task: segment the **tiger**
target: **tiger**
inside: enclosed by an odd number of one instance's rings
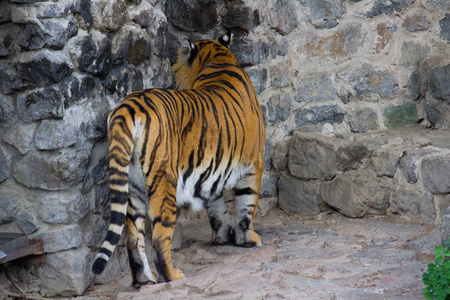
[[[104,240],[91,268],[94,274],[102,274],[118,243],[125,225],[128,233],[127,247],[133,287],[139,287],[145,284],[184,279],[182,271],[173,267],[171,255],[171,246],[178,208],[190,208],[196,211],[206,208],[212,232],[211,240],[213,244],[232,244],[245,247],[261,246],[261,238],[252,228],[258,204],[263,167],[263,151],[265,140],[265,131],[262,112],[251,81],[230,50],[231,32],[227,33],[215,40],[200,40],[194,43],[187,39],[183,39],[173,66],[175,89],[148,89],[132,92],[115,108],[109,113],[107,122],[110,203],[111,210],[109,226]],[[151,222],[151,239],[152,254],[156,272],[151,271],[145,252],[145,218]],[[223,189],[234,189],[236,214],[233,223],[224,202]]]

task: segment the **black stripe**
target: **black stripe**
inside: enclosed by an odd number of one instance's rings
[[[109,257],[111,257],[112,253],[111,251],[105,248],[101,248],[99,251],[99,253],[102,253],[108,256]]]
[[[252,189],[249,187],[241,189],[235,189],[235,196],[249,195],[253,195],[257,193]]]
[[[110,244],[114,246],[115,245],[117,245],[120,239],[120,235],[115,233],[116,232],[111,231],[107,231],[107,233],[105,239],[105,240],[109,241]]]

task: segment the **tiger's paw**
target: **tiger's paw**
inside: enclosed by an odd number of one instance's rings
[[[213,228],[212,233],[212,237],[211,241],[213,245],[233,244],[235,240],[235,235],[234,228],[230,225],[226,226],[224,226],[220,227],[216,232]]]
[[[150,280],[141,274],[139,279],[132,282],[133,287],[136,288],[140,288],[140,287],[145,285],[158,283],[157,277],[158,277],[156,273],[155,272],[151,272]]]
[[[171,280],[179,280],[185,278],[185,276],[183,272],[181,270],[177,269],[173,269],[173,272]]]
[[[235,243],[237,246],[246,247],[250,247],[261,246],[262,244],[261,240],[258,234],[252,230],[248,230],[244,231],[236,231],[235,239]]]

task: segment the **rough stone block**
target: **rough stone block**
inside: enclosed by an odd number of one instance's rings
[[[417,72],[412,72],[408,80],[408,90],[413,100],[418,100],[421,94],[420,80],[419,76]]]
[[[142,89],[143,76],[141,71],[135,68],[131,65],[120,67],[110,72],[104,83],[107,94],[116,94],[121,97],[124,97],[133,91]]]
[[[420,31],[424,31],[430,28],[431,24],[431,23],[427,18],[427,17],[423,15],[415,14],[416,15],[407,16],[404,21],[403,25],[407,31],[413,32]]]
[[[268,110],[268,121],[272,123],[277,123],[281,121],[285,121],[289,117],[291,106],[291,98],[290,94],[286,93],[287,94],[276,94],[270,97],[267,104]]]
[[[327,0],[305,0],[304,4],[309,10],[308,20],[314,21],[315,20],[333,20],[340,19],[346,12],[346,8],[344,4],[344,0],[333,1]]]
[[[269,71],[271,80],[270,81],[270,86],[276,88],[281,88],[286,87],[290,85],[292,80],[292,71],[289,70],[290,67],[286,64],[285,63],[281,63],[274,66],[269,69]]]
[[[108,150],[107,145],[105,141],[98,143],[94,146],[92,151],[90,165],[83,180],[82,191],[84,193],[88,191],[95,185],[103,183],[106,181],[109,166],[108,161]]]
[[[124,272],[129,272],[129,268],[128,255],[126,247],[117,247],[113,253],[103,273],[99,275],[95,275],[94,280],[94,284],[107,284],[115,279]],[[151,257],[147,257],[150,259],[151,261]]]
[[[8,129],[2,139],[7,143],[13,146],[18,149],[20,153],[24,155],[32,149],[32,144],[35,131],[37,124],[35,123],[28,124],[16,124],[19,126],[14,126]]]
[[[391,15],[397,12],[400,12],[412,5],[417,0],[399,0],[393,1],[381,0],[377,0],[375,1],[374,1],[372,9],[367,13],[366,14],[367,17],[372,18],[383,14],[390,15]]]
[[[105,78],[109,72],[112,66],[111,45],[110,39],[106,36],[99,32],[93,31],[88,35],[78,35],[70,40],[68,44],[69,53],[73,59],[77,61],[80,71],[88,73],[101,78]]]
[[[421,60],[431,52],[430,46],[419,43],[412,41],[408,41],[403,43],[401,48],[400,65],[405,66],[403,67],[417,66]]]
[[[446,101],[450,101],[450,88],[448,84],[450,77],[450,59],[446,56],[432,56],[421,61],[419,65],[418,71],[418,75],[420,79],[421,95],[425,97],[429,91],[435,99],[442,99]]]
[[[92,0],[90,5],[93,22],[94,27],[99,29],[103,31],[115,31],[122,27],[126,21],[126,14],[122,12],[125,12],[127,7],[125,0]]]
[[[285,35],[292,31],[299,23],[299,17],[297,13],[299,9],[296,4],[296,1],[290,0],[279,0],[274,2],[273,6],[269,11],[268,22],[270,27],[274,29],[281,34]]]
[[[423,6],[430,10],[450,10],[450,3],[446,0],[422,0],[421,2]]]
[[[123,26],[116,34],[112,40],[112,46],[111,50],[113,54],[112,56],[114,64],[122,64],[125,62],[129,62],[131,64],[138,65],[150,59],[151,52],[152,48],[150,42],[150,38],[144,29],[137,28],[134,26]]]
[[[260,197],[268,198],[272,197],[276,197],[278,193],[277,188],[277,178],[272,175],[272,174],[265,172],[262,176],[260,193]]]
[[[450,240],[450,214],[447,214],[442,217],[441,226],[441,244],[444,246],[448,246],[447,244],[443,244],[447,241]]]
[[[10,172],[10,168],[8,162],[8,160],[2,148],[0,146],[0,183],[7,179],[9,176]]]
[[[268,76],[268,72],[266,68],[260,67],[256,68],[254,68],[246,70],[247,73],[254,87],[256,94],[260,94],[266,89],[266,85]]]
[[[42,50],[34,54],[23,55],[18,63],[17,68],[20,78],[24,79],[41,86],[51,83],[58,83],[60,82],[73,71],[73,67],[69,58],[60,52],[46,50]]]
[[[375,150],[372,154],[370,161],[371,161],[371,166],[373,170],[377,176],[381,176],[394,177],[395,174],[400,163],[400,159],[402,155],[403,151],[401,149],[385,148],[381,148]]]
[[[318,32],[317,34],[307,37],[305,41],[300,48],[308,57],[323,59],[328,58],[339,59],[348,58],[357,53],[359,49],[361,49],[364,44],[365,33],[363,31],[360,24],[351,24],[345,26],[334,33],[324,36],[323,33]]]
[[[22,81],[22,80],[17,74],[15,69],[8,65],[2,65],[4,64],[0,65],[0,92],[4,94],[10,94],[26,86],[26,83]],[[2,102],[4,101],[3,99]]]
[[[45,19],[40,22],[42,23],[38,25],[32,24],[26,26],[27,33],[30,35],[27,40],[23,41],[22,44],[28,48],[33,49],[39,49],[45,47],[60,50],[64,48],[64,46],[69,39],[76,35],[78,28],[78,24],[77,19],[73,17],[70,17],[66,19]]]
[[[253,28],[259,25],[259,16],[257,11],[253,11],[250,7],[241,5],[240,3],[238,4],[233,4],[228,7],[222,21],[223,27],[231,29],[238,28],[243,30],[247,32],[251,31]]]
[[[313,125],[329,123],[331,124],[338,123],[343,123],[345,115],[345,110],[337,105],[325,105],[323,106],[317,106],[308,108],[304,108],[299,110],[295,113],[295,123],[298,127],[306,125]]]
[[[95,80],[91,75],[72,74],[73,76],[68,77],[61,83],[60,88],[62,94],[64,98],[64,106],[66,109],[72,106],[80,103],[91,95],[91,93],[94,89],[95,85]]]
[[[332,101],[336,97],[337,91],[332,80],[330,76],[326,75],[323,75],[318,78],[303,80],[301,84],[297,90],[297,92],[294,98],[296,102],[323,101]]]
[[[72,225],[67,225],[44,231],[33,234],[30,238],[41,238],[43,243],[43,251],[46,253],[51,253],[78,247],[81,245],[83,236],[82,231],[80,226],[76,224]]]
[[[431,157],[427,157],[422,160],[421,168],[421,172],[423,183],[428,190],[434,194],[445,194],[450,193],[450,157],[446,156],[435,156]]]
[[[38,120],[50,118],[60,118],[64,116],[63,100],[59,89],[55,86],[50,86],[45,88],[37,89],[26,92],[18,96],[17,103],[17,108],[19,116],[26,122],[36,121]]]
[[[22,212],[24,213],[19,213],[16,217],[16,221],[19,226],[25,234],[30,234],[35,232],[39,229],[39,225],[37,219],[34,214],[33,214],[29,212]]]
[[[12,97],[0,94],[0,121],[5,121],[11,118],[15,111],[15,107],[13,103],[13,101],[16,101]]]
[[[319,134],[311,133],[305,133],[295,132],[289,143],[289,148],[288,167],[291,174],[298,179],[313,179],[330,180],[337,174],[336,161],[336,153],[338,145],[329,139]]]
[[[404,151],[401,157],[400,164],[400,168],[402,171],[405,178],[408,183],[417,183],[417,177],[416,173],[417,165],[418,160],[434,152],[432,150],[424,149],[414,149],[412,150],[408,150]]]
[[[414,191],[414,193],[401,190],[392,193],[391,195],[390,208],[391,212],[400,214],[401,215],[405,215],[411,218],[419,217],[419,221],[423,223],[430,224],[434,224],[436,216],[436,213],[434,203],[434,197],[431,195],[418,195]]]
[[[37,275],[39,279],[39,284],[41,288],[40,292],[47,297],[58,295],[66,296],[81,295],[85,290],[91,281],[92,275],[90,271],[91,262],[90,257],[90,252],[88,248],[81,248],[73,250],[65,251],[46,255],[46,263],[37,268]]]
[[[358,142],[354,142],[356,143],[352,143],[340,146],[337,150],[336,155],[336,165],[338,170],[345,172],[351,170],[355,170],[363,166],[363,159],[370,158],[372,151],[366,143]]]
[[[70,224],[78,222],[81,219],[89,212],[89,201],[80,193],[69,192],[71,193],[54,193],[48,194],[42,199],[38,210],[41,220],[47,223],[62,224]]]
[[[365,107],[367,108],[358,108],[351,114],[349,114],[349,122],[350,128],[352,132],[361,133],[371,131],[375,131],[379,129],[378,118],[378,114],[374,109]]]
[[[42,150],[55,150],[74,145],[78,141],[80,134],[77,122],[71,119],[69,114],[68,116],[67,113],[63,120],[42,120],[36,130],[34,139],[37,149]]]
[[[1,195],[0,198],[0,225],[9,223],[13,221],[16,214],[20,208],[20,204],[11,196],[7,195]]]
[[[383,113],[384,113],[385,125],[390,129],[394,129],[402,127],[406,125],[415,124],[418,118],[417,113],[416,105],[413,103],[405,103],[399,106],[395,106],[391,104],[385,107]]]
[[[440,38],[447,41],[450,41],[450,14],[448,13],[447,13],[444,18],[439,21],[440,29]]]
[[[320,187],[320,199],[343,214],[350,217],[361,217],[367,214],[373,214],[378,215],[385,214],[386,210],[389,205],[389,191],[380,185],[374,173],[369,170],[353,170],[341,175],[337,175],[331,182],[323,182]]]
[[[68,190],[73,184],[81,182],[85,174],[89,158],[89,152],[85,150],[64,149],[60,153],[46,152],[30,152],[25,156],[17,161],[13,165],[13,175],[16,180],[29,188],[38,188],[46,190]]]
[[[399,93],[398,83],[394,75],[388,70],[377,70],[371,65],[367,64],[363,64],[358,66],[353,67],[341,76],[351,85],[355,91],[355,97],[360,100],[364,100],[366,98],[370,98],[372,94],[377,94],[384,99],[395,95]]]
[[[277,173],[278,172],[286,171],[288,166],[288,159],[289,143],[289,139],[285,139],[283,140],[278,142],[275,146],[273,153],[271,157],[271,163]]]
[[[320,213],[319,200],[318,196],[320,183],[313,181],[302,181],[292,177],[283,177],[278,180],[279,198],[279,204],[280,208],[287,212],[292,212],[299,213],[303,215],[316,215]]]
[[[207,0],[203,1],[195,0],[176,0],[167,2],[166,9],[167,20],[175,26],[189,32],[195,31],[204,33],[213,28],[218,22],[218,6],[217,1]]]
[[[259,199],[257,212],[258,216],[264,216],[271,210],[275,208],[278,204],[278,198],[276,197],[272,197],[270,198],[261,198]]]
[[[256,40],[249,40],[235,39],[233,43],[229,46],[232,52],[241,66],[250,66],[259,64],[266,58],[270,55],[270,49],[269,45],[265,42],[260,40],[254,41]]]

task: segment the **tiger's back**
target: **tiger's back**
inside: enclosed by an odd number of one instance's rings
[[[179,270],[173,269],[170,254],[172,233],[175,225],[177,206],[190,207],[196,210],[207,208],[212,230],[212,242],[220,244],[231,242],[243,246],[260,245],[260,240],[252,227],[257,207],[263,164],[262,154],[265,134],[261,110],[252,85],[247,75],[227,48],[230,38],[229,33],[217,41],[205,40],[193,44],[185,40],[178,53],[177,63],[173,67],[178,90],[149,89],[132,93],[109,115],[109,146],[111,206],[111,220],[107,235],[93,266],[94,274],[102,272],[118,241],[125,222],[129,233],[128,250],[134,285],[139,285],[157,279],[151,272],[145,255],[144,232],[145,215],[148,215],[152,224],[152,244],[156,268],[161,280],[169,281],[185,277]],[[222,195],[223,188],[235,188],[237,219],[232,223],[226,209]]]

